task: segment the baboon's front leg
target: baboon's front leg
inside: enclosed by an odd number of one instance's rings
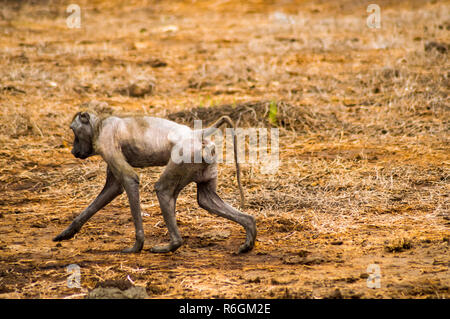
[[[140,206],[139,191],[139,181],[137,178],[125,177],[122,182],[128,197],[129,202],[132,216],[135,227],[135,231],[136,239],[134,246],[126,249],[122,250],[122,253],[136,253],[141,251],[143,247],[144,243],[144,234],[142,218]]]
[[[104,187],[100,193],[90,205],[78,216],[74,220],[66,229],[53,239],[53,241],[59,241],[66,240],[72,238],[91,217],[97,212],[104,207],[109,203],[115,198],[123,192],[123,188],[119,182],[112,173],[108,166],[107,173],[106,182]]]
[[[122,250],[123,253],[134,253],[139,252],[142,250],[144,243],[144,233],[141,213],[139,193],[139,177],[135,172],[131,166],[126,160],[122,152],[118,149],[111,146],[102,153],[103,158],[110,168],[112,173],[126,192],[129,202],[132,216],[135,228],[135,236],[136,240],[133,247]],[[111,145],[115,145],[114,141],[111,141]]]

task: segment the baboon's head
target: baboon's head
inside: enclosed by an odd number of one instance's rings
[[[72,153],[76,158],[85,159],[93,155],[94,155],[93,140],[94,133],[94,129],[95,115],[91,114],[87,112],[78,112],[74,117],[70,126],[75,136],[72,151]]]

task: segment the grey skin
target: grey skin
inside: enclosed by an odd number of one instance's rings
[[[70,126],[74,133],[75,137],[72,153],[76,158],[85,159],[94,155],[100,155],[107,164],[106,182],[101,192],[87,208],[63,231],[52,240],[60,241],[72,238],[93,215],[125,191],[128,198],[135,228],[135,246],[123,250],[124,253],[136,253],[142,250],[144,243],[144,234],[139,195],[139,178],[133,167],[167,166],[154,187],[170,237],[169,243],[152,247],[151,252],[158,253],[173,252],[183,244],[175,219],[175,208],[177,197],[182,189],[193,181],[197,184],[197,199],[200,206],[207,211],[238,223],[243,226],[246,232],[246,239],[239,249],[239,253],[248,252],[253,248],[256,236],[256,225],[254,217],[239,211],[223,201],[216,192],[217,180],[217,164],[214,160],[188,161],[174,161],[171,155],[173,147],[190,142],[192,155],[196,152],[203,154],[207,151],[214,154],[214,144],[203,137],[210,135],[222,124],[233,125],[232,121],[227,117],[222,117],[209,128],[194,131],[188,127],[165,119],[152,117],[120,117],[112,116],[101,119],[91,112],[78,112],[74,117]],[[234,136],[234,152],[242,207],[244,201],[236,150],[236,136]]]

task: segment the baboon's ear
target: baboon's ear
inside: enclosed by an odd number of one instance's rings
[[[81,112],[79,116],[82,123],[84,124],[88,124],[90,119],[90,117],[89,113],[85,112]]]

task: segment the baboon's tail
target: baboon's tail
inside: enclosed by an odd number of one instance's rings
[[[240,195],[240,205],[243,209],[245,204],[245,199],[240,177],[240,166],[238,160],[237,142],[237,138],[234,124],[230,117],[226,116],[223,116],[214,123],[209,127],[203,130],[203,136],[206,137],[214,133],[220,126],[224,124],[228,124],[232,129],[233,145],[235,165],[236,165],[236,171],[237,181],[239,189]]]

